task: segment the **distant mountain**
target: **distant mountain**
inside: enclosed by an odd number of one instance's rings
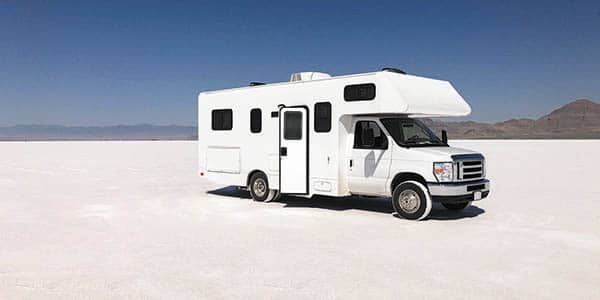
[[[448,137],[455,139],[491,139],[495,138],[518,139],[600,139],[600,104],[594,102],[586,99],[580,99],[569,103],[536,120],[532,119],[511,119],[506,121],[495,123],[483,123],[470,121],[460,122],[446,122],[428,119],[423,119],[434,131],[438,132],[444,129],[448,131]]]
[[[10,140],[14,141],[33,140],[183,140],[196,139],[197,135],[196,127],[192,126],[186,126],[170,125],[164,126],[144,124],[138,125],[122,125],[101,127],[97,126],[87,127],[71,127],[55,125],[21,125],[6,127],[0,127],[0,140]]]
[[[454,139],[600,139],[600,104],[584,99],[580,99],[567,104],[536,120],[532,119],[513,119],[496,123],[486,123],[470,121],[454,122],[448,122],[430,119],[421,119],[438,134],[443,129],[447,130],[449,138]],[[53,125],[21,125],[6,127],[0,127],[0,140],[12,140],[16,141],[29,140],[192,140],[197,138],[197,129],[193,126],[179,126],[175,125],[163,126],[144,124],[138,125],[123,125],[100,127],[72,127]]]
[[[584,99],[580,100],[577,100],[566,105],[537,120],[535,123],[535,128],[541,130],[560,132],[567,132],[573,130],[583,129],[582,128],[600,130],[600,104]]]

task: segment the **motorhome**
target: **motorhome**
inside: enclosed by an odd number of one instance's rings
[[[448,209],[457,210],[464,209],[473,201],[487,198],[491,185],[485,177],[485,159],[481,153],[449,146],[445,132],[439,137],[417,118],[426,117],[456,117],[469,115],[472,109],[448,81],[439,80],[410,75],[398,69],[386,68],[381,71],[339,76],[316,72],[293,73],[289,82],[275,83],[252,83],[247,87],[201,92],[198,97],[198,115],[199,175],[217,184],[247,188],[255,201],[271,201],[283,195],[310,197],[317,195],[340,197],[357,195],[389,197],[397,214],[407,219],[420,220],[426,218],[434,202],[439,202]]]

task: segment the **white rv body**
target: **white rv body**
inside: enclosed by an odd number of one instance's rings
[[[385,118],[420,116],[466,116],[471,112],[470,107],[449,82],[386,71],[352,75],[328,77],[327,74],[307,72],[291,76],[294,81],[199,93],[198,102],[199,173],[203,177],[222,185],[248,186],[250,178],[254,172],[261,172],[266,175],[269,187],[282,193],[309,197],[316,194],[332,196],[344,196],[355,194],[390,196],[393,188],[392,183],[396,175],[403,173],[416,174],[422,177],[420,181],[432,186],[439,183],[432,170],[432,162],[451,162],[454,154],[474,154],[474,152],[450,147],[403,147],[394,142],[381,120]],[[377,123],[387,140],[386,149],[355,149],[354,133],[357,121],[370,121]],[[324,102],[330,103],[330,130],[325,132],[315,132],[315,104]],[[373,100],[346,101],[355,90],[348,90],[349,96],[344,95],[347,86],[372,85]],[[221,110],[230,110],[231,127],[224,130],[213,130],[213,113]],[[260,109],[261,132],[252,133],[250,127],[252,109]],[[289,122],[291,139],[286,139],[284,132]],[[489,191],[489,184],[482,176],[484,187],[481,191]],[[295,126],[300,121],[302,125],[301,134]],[[373,123],[361,123],[361,126],[368,126]],[[291,118],[284,123],[284,115]]]

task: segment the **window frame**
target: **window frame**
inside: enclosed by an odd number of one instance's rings
[[[326,102],[318,102],[314,104],[314,121],[313,128],[314,126],[314,131],[318,133],[326,133],[331,131],[332,125],[332,107],[331,102],[330,102],[324,101]],[[320,116],[319,118],[319,107],[322,107],[320,106],[324,106],[328,107],[328,114],[327,118],[321,118]],[[327,120],[327,125],[323,126],[322,127],[323,121],[325,119]]]
[[[233,126],[233,110],[231,109],[213,109],[211,112],[211,129],[214,131],[228,131],[232,130]],[[221,124],[217,124],[217,120],[218,120],[216,117],[218,113],[228,113],[230,118],[229,127],[225,126],[221,127],[222,126],[215,126],[218,125],[225,125],[225,119],[221,119]]]
[[[387,135],[382,126],[375,120],[359,120],[355,122],[354,127],[354,134],[353,149],[379,150],[387,150],[389,147],[389,141]],[[373,123],[377,126],[380,131],[380,132],[383,137],[383,144],[379,146],[368,147],[364,146],[357,146],[357,142],[358,138],[357,133],[359,123]]]
[[[253,133],[260,133],[262,130],[262,110],[259,108],[254,108],[250,110],[250,132]],[[258,113],[258,117],[257,118],[253,115],[257,112]],[[257,124],[254,124],[254,122],[257,122]],[[254,125],[258,125],[256,126],[252,126]]]

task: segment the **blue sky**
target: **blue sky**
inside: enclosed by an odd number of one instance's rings
[[[258,1],[206,3],[199,1],[17,1],[0,1],[0,125],[29,124],[98,125],[150,123],[194,125],[196,118],[196,94],[201,91],[246,85],[250,81],[278,82],[288,80],[290,73],[309,70],[321,71],[336,75],[377,70],[386,66],[398,67],[412,74],[450,80],[472,106],[473,112],[469,119],[481,121],[495,121],[519,117],[538,117],[577,97],[600,101],[600,1],[396,1],[367,3],[362,1]]]

